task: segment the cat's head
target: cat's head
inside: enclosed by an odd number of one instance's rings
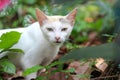
[[[71,12],[67,15],[65,16],[49,16],[45,15],[42,11],[37,8],[36,11],[37,18],[40,25],[40,27],[43,33],[46,37],[46,39],[50,42],[54,44],[60,44],[62,43],[69,38],[70,35],[74,25],[76,13],[77,13],[77,9],[76,8]]]

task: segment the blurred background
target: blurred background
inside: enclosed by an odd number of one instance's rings
[[[33,23],[33,22],[37,21],[35,12],[35,8],[39,8],[40,9],[48,15],[50,16],[53,15],[64,15],[68,14],[72,10],[77,7],[78,8],[78,12],[76,18],[76,20],[73,31],[69,39],[70,40],[66,42],[65,45],[60,48],[59,54],[56,59],[56,60],[62,56],[65,61],[68,57],[68,59],[75,58],[75,59],[78,57],[80,59],[79,57],[86,58],[84,57],[95,56],[103,55],[111,56],[110,53],[112,54],[112,58],[116,57],[115,58],[120,61],[119,59],[120,54],[118,54],[113,55],[113,45],[110,44],[116,39],[117,44],[119,45],[120,43],[120,34],[117,39],[116,38],[117,36],[120,32],[120,0],[0,0],[0,29],[14,28],[21,27],[26,27]],[[95,77],[99,77],[98,75],[104,76],[108,75],[108,77],[115,74],[115,75],[120,73],[120,63],[119,66],[119,71],[118,73],[118,69],[115,69],[112,64],[107,71],[102,73],[100,70],[94,73],[90,73]],[[9,2],[9,3],[2,11],[2,1],[12,1],[11,3]],[[116,54],[120,52],[120,46],[118,47],[119,46],[115,47]],[[72,53],[65,57],[63,55],[70,52],[70,50],[74,50],[73,51]],[[111,78],[113,79],[108,79],[111,80],[119,80],[115,78]],[[80,52],[80,53],[76,56],[75,54],[75,53]],[[78,52],[76,49],[76,48],[80,48]],[[92,47],[94,45],[99,45],[94,47]],[[87,47],[90,46],[88,49],[84,47]],[[103,46],[99,46],[101,44],[103,44]],[[100,72],[102,74],[96,74]],[[108,43],[107,45],[103,43]],[[89,49],[90,49],[92,50],[90,51]],[[94,63],[95,65],[95,60]],[[93,66],[93,61],[92,64]],[[118,76],[119,77],[120,79],[120,76]],[[106,80],[106,76],[105,79]]]
[[[16,0],[16,4],[14,5],[12,5],[12,8],[9,8],[10,7],[9,5],[7,10],[1,11],[0,16],[0,28],[3,29],[8,28],[25,27],[29,25],[36,20],[35,8],[39,8],[43,11],[48,15],[65,15],[67,14],[76,7],[78,7],[78,13],[77,15],[75,24],[74,29],[70,38],[70,41],[74,43],[80,43],[87,45],[85,46],[89,46],[91,43],[86,42],[94,39],[94,43],[92,44],[100,44],[106,42],[111,42],[114,38],[116,35],[117,32],[118,34],[120,30],[119,26],[120,20],[120,1],[118,0],[73,0],[34,0]],[[96,37],[97,35],[97,39]]]

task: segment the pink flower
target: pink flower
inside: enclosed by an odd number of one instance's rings
[[[11,0],[0,0],[0,11],[4,9],[6,7],[11,3]]]

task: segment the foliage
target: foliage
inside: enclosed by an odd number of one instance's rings
[[[3,79],[0,75],[0,80],[4,80]]]
[[[20,33],[18,32],[13,31],[11,32],[3,33],[1,37],[0,38],[0,49],[3,51],[7,50],[15,44],[17,43],[20,37]]]
[[[14,8],[9,8],[5,11],[3,13],[8,13],[5,15],[4,16],[1,11],[0,14],[0,28],[5,28],[24,27],[28,26],[29,19],[28,15],[29,15],[36,20],[35,8],[38,7],[48,15],[65,15],[69,13],[73,8],[78,7],[78,13],[77,15],[75,24],[74,29],[71,36],[72,42],[73,43],[66,43],[66,45],[67,49],[72,50],[68,55],[66,55],[59,60],[62,61],[66,61],[70,59],[78,59],[87,58],[87,59],[92,57],[93,58],[100,57],[100,56],[109,58],[113,58],[115,56],[112,56],[113,52],[112,46],[113,44],[111,43],[114,37],[115,36],[110,34],[113,34],[112,31],[111,31],[114,25],[114,17],[112,9],[110,3],[106,0],[73,0],[75,1],[69,0],[68,1],[62,0],[18,0],[18,4],[14,6],[12,7]],[[11,34],[8,33],[4,34],[2,38],[0,38],[1,42],[0,43],[0,48],[1,52],[0,52],[2,55],[2,52],[7,51],[18,52],[22,52],[21,50],[17,49],[10,49],[17,41],[19,38],[20,34],[15,32],[12,32]],[[104,34],[108,34],[104,36],[110,37],[108,38],[108,42],[110,42],[110,43],[98,46],[90,47],[84,47],[77,43],[82,43],[87,41],[88,39],[88,33],[92,31],[96,31],[98,34],[98,36],[102,36]],[[52,73],[59,72],[67,72],[66,70],[62,70],[62,63],[56,62],[57,63],[53,63],[47,66],[35,66],[26,70],[23,74],[25,76],[32,73],[37,71],[37,70],[45,68],[47,70],[54,66],[59,65],[59,67],[55,70],[52,71]],[[45,79],[45,77],[40,77],[36,79],[38,80],[41,79]],[[104,55],[108,53],[111,54],[108,56]],[[81,75],[83,76],[79,76],[79,77],[83,77],[86,75]],[[50,73],[46,73],[49,75],[50,75]],[[9,37],[10,34],[12,37]],[[70,72],[69,69],[68,72]],[[6,39],[3,38],[5,37]],[[6,63],[7,65],[7,60]]]
[[[82,47],[82,46],[77,45],[69,42],[66,43],[66,48],[71,50],[74,49]]]
[[[34,66],[25,70],[23,73],[23,76],[26,76],[30,74],[38,71],[39,70],[46,69],[46,72],[44,72],[48,75],[46,76],[39,76],[36,80],[42,79],[47,80],[49,79],[47,78],[51,75],[56,73],[57,72],[62,72],[69,73],[73,73],[75,69],[73,68],[67,70],[63,70],[63,63],[65,62],[57,61],[50,64],[51,65],[43,66],[37,66],[39,65],[35,66]],[[56,66],[58,67],[54,70],[53,69],[50,73],[49,70],[53,67]]]
[[[16,9],[17,5],[17,1],[15,0],[3,0],[0,2],[1,6],[0,13],[0,17],[4,17],[5,16],[13,13]],[[14,6],[13,7],[13,5],[14,5]]]
[[[17,9],[15,10],[10,10],[15,12],[9,16],[10,21],[9,19],[8,21],[4,20],[7,18],[3,17],[1,19],[3,20],[0,23],[0,27],[3,28],[8,28],[8,25],[12,27],[17,27],[26,25],[25,21],[25,17],[28,15],[31,15],[34,19],[36,18],[35,9],[37,7],[41,9],[43,11],[48,15],[65,15],[69,13],[73,8],[78,7],[78,13],[76,19],[76,21],[74,29],[72,33],[72,37],[74,38],[74,42],[84,42],[88,40],[88,37],[89,31],[94,31],[92,30],[99,32],[97,33],[110,31],[114,23],[113,12],[111,6],[108,1],[100,0],[95,1],[81,0],[77,0],[70,2],[72,1],[61,1],[55,0],[57,1],[50,2],[50,0],[41,0],[43,1],[35,0],[28,0],[22,1],[24,0],[19,0],[18,3]],[[11,20],[13,20],[14,18],[14,23],[13,21],[11,25]],[[8,24],[6,25],[5,23],[6,23]],[[108,23],[110,24],[105,24]]]
[[[78,78],[82,79],[86,78],[90,78],[90,75],[88,74],[80,74],[82,75],[77,75]]]
[[[37,66],[39,65],[35,66],[34,66],[25,70],[23,74],[23,76],[26,76],[30,74],[38,71],[39,70],[45,68],[42,66]]]
[[[107,43],[105,44],[96,46],[92,46],[84,48],[75,49],[68,53],[68,55],[66,55],[61,58],[60,57],[60,61],[66,61],[73,60],[77,60],[86,59],[95,58],[95,59],[100,57],[110,60],[114,60],[116,56],[114,54],[114,49],[116,48],[115,45],[116,47],[115,43]]]
[[[16,68],[9,60],[5,59],[1,59],[0,61],[0,65],[1,69],[0,68],[0,73],[3,72],[11,74],[15,74],[16,70]]]
[[[62,62],[55,62],[47,66],[41,66],[37,65],[27,69],[23,72],[23,76],[26,76],[32,73],[36,72],[41,69],[45,69],[43,68],[47,69],[45,70],[49,69],[54,66],[62,64]]]
[[[113,41],[113,38],[114,40],[117,36],[117,34],[109,35],[111,34],[103,34],[102,36],[108,37],[107,43],[108,42],[109,43]]]
[[[87,40],[88,34],[89,31],[93,31],[93,30],[98,32],[99,33],[103,31],[104,30],[106,30],[106,33],[110,28],[111,30],[114,21],[112,9],[108,6],[110,5],[105,5],[108,3],[99,0],[95,2],[94,0],[93,2],[86,4],[88,5],[81,5],[79,8],[78,14],[76,18],[76,22],[73,33],[72,32],[72,36],[76,37],[75,38],[74,42],[83,42]],[[110,23],[109,25],[105,23]],[[81,32],[80,33],[80,34],[77,33]]]
[[[0,40],[0,53],[3,54],[3,52],[9,51],[12,52],[24,52],[22,50],[18,49],[11,49],[12,46],[17,43],[19,39],[21,34],[20,33],[15,31],[10,31],[12,32],[7,32],[1,35]],[[3,73],[15,74],[16,70],[16,68],[8,59],[4,58],[3,58],[1,59],[0,60],[0,74]],[[0,76],[0,80],[2,79]]]

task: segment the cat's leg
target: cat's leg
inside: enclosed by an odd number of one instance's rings
[[[42,58],[39,59],[35,57],[37,56],[33,53],[37,53],[35,52],[36,50],[35,51],[33,47],[32,49],[31,49],[24,54],[21,58],[21,62],[23,70],[25,70],[29,68],[33,67],[37,65],[39,65],[39,63],[40,63]],[[30,80],[30,79],[38,77],[37,76],[37,72],[31,74],[27,76],[26,75],[26,80]]]
[[[43,66],[49,65],[52,61],[52,59],[45,58],[40,65]],[[47,70],[45,68],[41,70],[39,70],[39,73],[45,72]]]
[[[32,63],[30,59],[32,59],[30,57],[28,58],[25,57],[23,58],[22,59],[23,70],[25,70],[32,67],[36,65],[37,64]],[[37,77],[37,72],[35,72],[25,77],[25,80],[29,80],[34,79]]]
[[[49,65],[52,61],[54,59],[45,58],[41,63],[40,65],[44,66]]]
[[[35,73],[30,74],[24,78],[26,79],[24,80],[28,80],[35,79],[37,76],[37,72],[33,72]],[[34,66],[36,65],[34,65],[29,63],[25,65],[24,66],[24,70],[25,70]],[[25,61],[25,63],[26,63],[26,62]]]

